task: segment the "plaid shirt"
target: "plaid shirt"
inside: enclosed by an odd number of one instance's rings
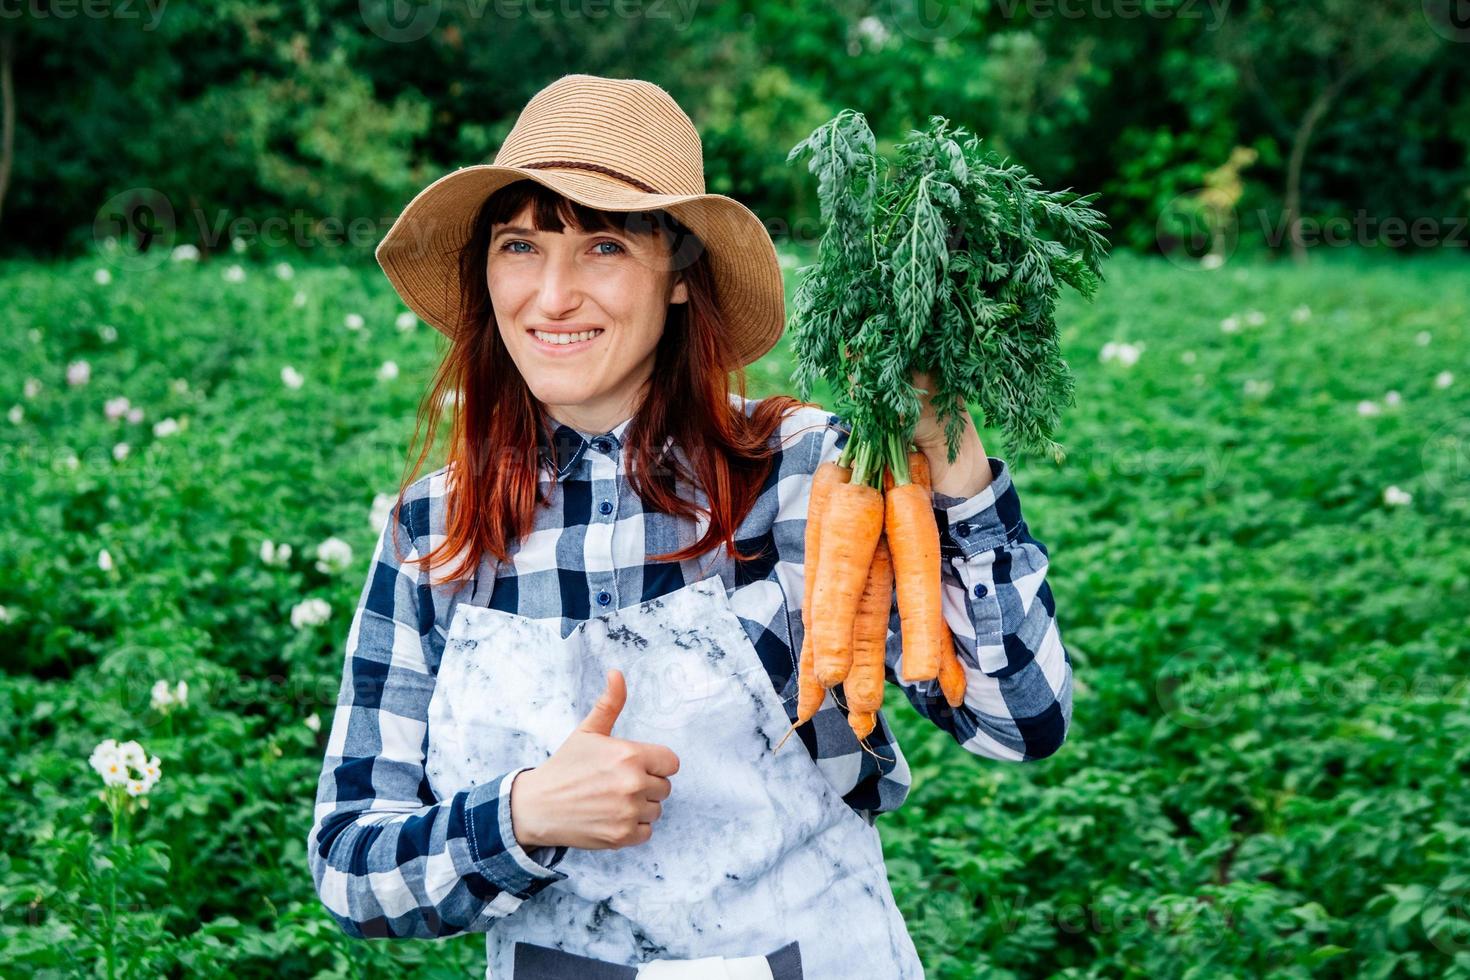
[[[566,847],[520,848],[510,822],[510,788],[519,768],[439,800],[426,779],[427,711],[454,610],[461,601],[559,623],[564,638],[585,619],[649,600],[716,573],[794,722],[796,709],[796,666],[801,646],[805,517],[812,476],[820,463],[838,458],[851,430],[841,418],[807,406],[789,415],[773,438],[779,448],[768,482],[735,537],[740,552],[760,556],[737,567],[725,548],[685,562],[649,562],[645,556],[678,550],[703,532],[708,523],[643,510],[622,469],[622,439],[631,418],[609,432],[589,435],[562,424],[541,448],[550,505],[539,509],[534,531],[513,548],[508,568],[486,555],[472,580],[432,587],[417,566],[399,564],[395,546],[414,559],[444,541],[446,467],[423,477],[408,488],[399,523],[390,516],[378,542],[347,638],[341,686],[319,784],[307,854],[319,896],[341,928],[352,937],[434,937],[481,931],[566,874],[556,869]],[[967,676],[966,704],[951,710],[934,681],[903,684],[896,675],[901,649],[896,602],[889,623],[886,676],[921,714],[973,755],[1014,762],[1047,757],[1063,744],[1071,718],[1072,668],[1055,620],[1045,546],[1029,534],[1007,466],[990,456],[993,481],[968,500],[935,494],[934,511],[941,534],[943,610]],[[910,772],[882,712],[868,741],[877,754],[862,751],[830,694],[814,718],[795,733],[824,775],[866,821],[902,805],[910,787]],[[707,498],[680,480],[679,492],[707,507]],[[670,440],[664,446],[687,468],[689,458]]]

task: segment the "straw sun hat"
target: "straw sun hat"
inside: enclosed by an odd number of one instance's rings
[[[691,120],[663,88],[647,81],[569,73],[546,86],[527,102],[492,164],[463,167],[441,177],[419,192],[402,211],[376,250],[376,258],[402,300],[422,319],[452,338],[458,315],[460,285],[458,252],[471,235],[474,213],[490,194],[515,181],[529,178],[581,204],[615,213],[664,209],[696,234],[707,250],[722,316],[742,366],[755,361],[772,348],[785,328],[784,284],[773,241],[758,216],[734,198],[705,192],[701,140]]]

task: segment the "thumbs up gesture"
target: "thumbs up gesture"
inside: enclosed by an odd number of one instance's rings
[[[511,815],[514,835],[523,848],[560,845],[590,849],[620,848],[645,842],[652,836],[652,825],[661,815],[661,803],[671,792],[670,778],[680,767],[676,756],[667,746],[618,738],[611,733],[627,699],[626,682],[620,670],[608,670],[605,689],[584,719],[545,763],[518,775],[511,790]]]

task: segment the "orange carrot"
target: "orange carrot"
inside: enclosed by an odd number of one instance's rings
[[[950,707],[958,707],[963,704],[966,687],[966,676],[962,665],[959,661],[952,634],[947,634],[947,642],[943,644],[943,648],[938,679],[943,694]]]
[[[901,624],[902,652],[900,678],[904,683],[936,679],[939,675],[944,643],[952,642],[942,613],[939,541],[938,529],[933,516],[927,461],[921,452],[909,452],[910,483],[890,486],[885,495],[885,532],[890,544]]]
[[[853,625],[879,537],[884,531],[884,495],[875,488],[862,484],[834,484],[824,515],[818,562],[819,573],[812,601],[811,631],[816,676],[823,686],[829,688],[844,680],[851,666]],[[935,570],[937,574],[938,561],[936,540]]]
[[[809,494],[805,533],[804,574],[804,597],[801,613],[804,630],[798,669],[798,702],[796,722],[776,746],[778,750],[795,728],[813,718],[826,696],[826,690],[817,679],[814,667],[811,621],[812,601],[817,575],[821,523],[833,485],[848,483],[851,469],[829,460],[821,464],[814,474]]]
[[[849,724],[859,739],[866,738],[875,726],[876,712],[881,709],[884,694],[886,641],[893,594],[892,566],[886,539],[880,535],[871,564],[866,585],[854,620],[851,669],[842,682],[847,702]]]
[[[851,475],[851,469],[830,460],[820,465],[814,474],[810,492],[805,537],[804,568],[804,598],[802,612],[804,631],[801,660],[797,725],[811,719],[825,698],[825,686],[820,683],[814,668],[813,623],[812,610],[816,583],[819,576],[821,531],[833,488],[848,483]]]

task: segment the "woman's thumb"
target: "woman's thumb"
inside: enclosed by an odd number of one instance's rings
[[[626,686],[624,678],[618,669],[610,669],[607,674],[605,688],[596,703],[583,721],[578,727],[580,731],[609,735],[625,703],[626,697]]]

